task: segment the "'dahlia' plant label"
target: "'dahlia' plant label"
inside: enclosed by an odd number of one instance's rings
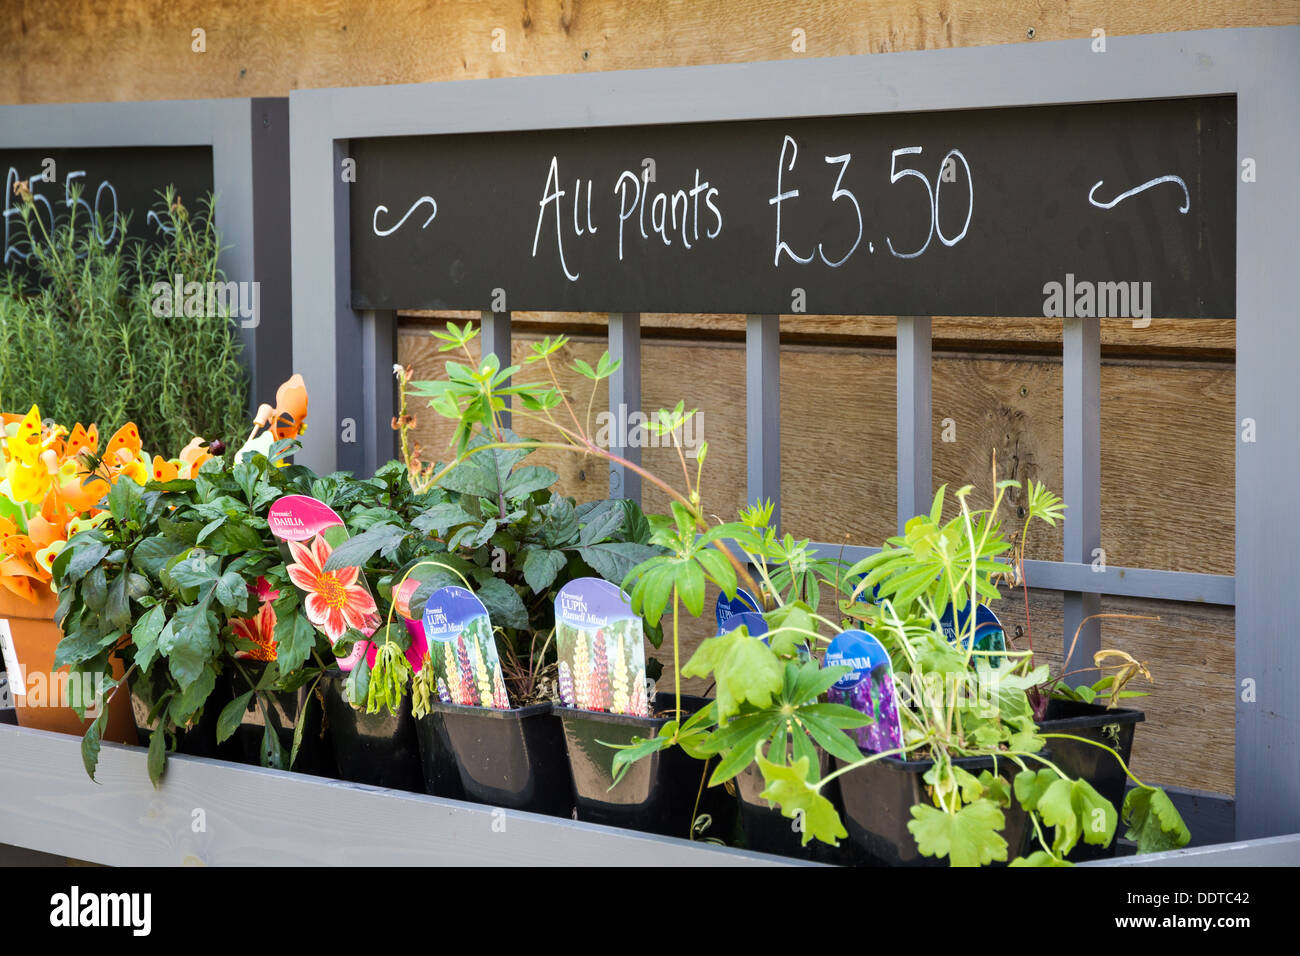
[[[872,724],[849,731],[863,751],[876,753],[900,749],[902,738],[892,666],[887,652],[878,639],[862,630],[845,630],[832,640],[824,657],[823,666],[850,666],[852,670],[839,679],[827,692],[830,703],[845,704],[873,718]]]
[[[369,637],[381,624],[376,603],[358,567],[327,571],[324,567],[333,550],[350,537],[343,521],[332,509],[317,499],[301,495],[286,495],[276,501],[268,511],[268,526],[279,543],[288,576],[302,596],[304,609],[309,621],[335,645],[350,629]],[[356,640],[351,654],[336,661],[342,670],[349,671],[366,652],[373,667],[376,650],[370,641]]]
[[[488,612],[478,597],[464,587],[448,586],[435,591],[426,602],[422,620],[424,632],[429,646],[429,659],[439,699],[444,703],[509,710],[511,705],[506,690]]]
[[[566,707],[644,717],[650,714],[647,694],[643,626],[640,617],[632,612],[628,597],[616,586],[602,579],[587,577],[571,581],[560,590],[555,603],[556,631],[560,694]]]

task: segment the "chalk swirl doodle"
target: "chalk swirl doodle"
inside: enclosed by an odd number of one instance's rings
[[[422,229],[427,227],[437,215],[437,202],[430,196],[425,195],[416,200],[398,222],[388,229],[382,231],[378,225],[378,217],[381,212],[387,213],[389,210],[387,206],[382,204],[376,206],[372,220],[372,227],[375,234],[380,237],[384,237],[390,235],[402,226],[407,219],[424,203],[431,205],[432,211],[429,216],[421,226]]]
[[[1183,190],[1185,199],[1183,205],[1178,209],[1181,214],[1188,214],[1190,207],[1190,195],[1186,183],[1181,177],[1173,175],[1165,175],[1148,181],[1121,194],[1109,202],[1100,202],[1094,198],[1097,189],[1102,186],[1103,181],[1098,181],[1091,189],[1088,196],[1089,202],[1098,208],[1109,209],[1126,199],[1162,183],[1169,182],[1177,183]]]

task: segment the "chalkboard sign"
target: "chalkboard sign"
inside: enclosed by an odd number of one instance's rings
[[[161,238],[169,224],[153,212],[163,189],[172,184],[191,214],[197,210],[199,201],[214,189],[212,150],[206,146],[47,149],[0,149],[0,168],[6,171],[3,213],[3,267],[21,270],[29,252],[27,234],[20,213],[21,200],[15,194],[15,183],[25,181],[32,192],[35,212],[48,232],[53,221],[65,222],[75,210],[77,233],[109,246],[125,238],[115,222],[117,214],[130,214],[125,235],[149,241]],[[94,221],[92,210],[105,219],[101,230]],[[74,202],[76,186],[81,192]]]
[[[356,180],[350,187],[352,304],[357,309],[432,309],[777,313],[1233,317],[1235,312],[1236,106],[1232,96],[1046,107],[353,140]]]

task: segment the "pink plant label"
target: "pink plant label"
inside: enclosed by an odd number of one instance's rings
[[[349,537],[345,524],[333,510],[317,499],[300,495],[288,495],[273,503],[268,514],[268,525],[279,542],[288,575],[303,599],[303,609],[311,623],[335,645],[351,629],[369,637],[381,624],[376,603],[359,567],[326,570],[324,566],[335,548]],[[349,654],[336,660],[341,670],[350,671],[365,654],[372,665],[378,651],[370,641],[357,640]]]
[[[642,621],[632,610],[626,594],[609,582],[596,578],[582,578],[570,582],[561,589],[555,601],[556,634],[561,700],[566,707],[645,717],[650,715]]]
[[[275,501],[268,512],[268,524],[273,535],[280,539],[299,542],[309,540],[328,528],[343,525],[342,519],[330,508],[319,500],[304,495],[286,495]]]

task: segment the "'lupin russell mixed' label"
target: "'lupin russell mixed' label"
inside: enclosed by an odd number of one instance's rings
[[[643,626],[640,616],[633,613],[627,596],[612,583],[596,578],[582,578],[567,583],[556,597],[556,635],[561,700],[566,707],[638,716],[649,716],[650,690],[646,680]]]

